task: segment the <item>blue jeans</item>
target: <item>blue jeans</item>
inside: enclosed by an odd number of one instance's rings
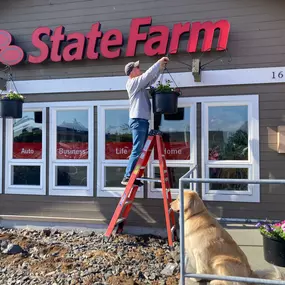
[[[133,146],[132,150],[126,170],[124,177],[130,177],[134,169],[137,162],[142,151],[148,136],[149,127],[149,123],[147,120],[143,119],[136,118],[134,119],[130,119],[129,124],[132,134]]]

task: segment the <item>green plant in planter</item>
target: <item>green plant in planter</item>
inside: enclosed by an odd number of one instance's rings
[[[282,240],[285,242],[285,220],[278,223],[259,223],[255,226],[258,227],[261,233],[269,238],[273,239]]]
[[[173,92],[181,94],[181,92],[179,88],[174,88],[170,86],[171,82],[168,78],[166,81],[165,79],[165,84],[164,84],[160,81],[158,81],[158,83],[156,87],[150,86],[150,94],[152,95],[156,93],[169,93]]]
[[[15,91],[10,90],[8,93],[1,96],[1,100],[5,100],[24,101],[25,97],[24,96],[20,94]]]

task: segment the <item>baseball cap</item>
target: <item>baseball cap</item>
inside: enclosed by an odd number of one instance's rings
[[[139,61],[135,61],[137,62],[129,62],[125,67],[125,73],[128,77],[132,71],[134,67],[138,67],[139,65]]]

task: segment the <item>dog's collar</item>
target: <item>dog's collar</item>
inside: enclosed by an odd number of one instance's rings
[[[206,211],[204,210],[203,210],[199,212],[194,214],[195,215],[192,215],[188,218],[191,218],[201,214],[202,213]]]

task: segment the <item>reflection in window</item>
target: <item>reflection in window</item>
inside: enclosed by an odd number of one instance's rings
[[[163,132],[163,138],[165,146],[165,152],[167,160],[190,160],[190,108],[178,108],[178,113],[171,115],[166,115],[154,114],[154,129],[159,130]],[[154,154],[154,158],[158,159],[157,153],[155,149]]]
[[[127,159],[131,153],[132,147],[132,138],[128,123],[129,119],[129,112],[126,108],[122,110],[106,110],[105,113],[105,159],[110,159],[114,160],[119,159]]]
[[[68,110],[66,111],[57,111],[57,159],[88,159],[88,110]]]
[[[13,156],[12,154],[13,159],[42,159],[42,111],[36,111],[34,112],[23,112],[23,117],[19,119],[14,119],[13,124]]]
[[[190,169],[186,167],[168,167],[168,173],[170,180],[170,188],[178,189],[179,187],[179,179],[189,171]],[[154,174],[156,178],[160,178],[160,171],[159,167],[155,167],[154,172],[155,170],[155,174]],[[190,184],[185,183],[184,185],[184,189],[192,190],[190,186]],[[161,183],[155,182],[154,184],[154,188],[161,188]]]
[[[57,166],[56,169],[56,178],[57,176],[56,182],[56,186],[87,186],[87,166]]]
[[[124,175],[126,167],[119,167],[115,166],[117,167],[105,167],[105,180],[104,187],[122,187],[121,182],[122,178]]]
[[[209,173],[210,178],[217,179],[248,179],[248,169],[246,168],[210,168]],[[210,190],[230,190],[243,191],[247,191],[248,189],[248,185],[246,184],[238,184],[214,183],[210,183]]]
[[[209,160],[248,160],[248,106],[218,106],[212,107],[212,105],[209,109],[208,121],[209,127]]]
[[[39,186],[40,184],[40,166],[12,166],[12,185],[24,185]]]

